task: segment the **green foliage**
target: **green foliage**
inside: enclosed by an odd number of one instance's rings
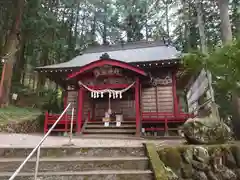
[[[240,41],[235,41],[233,44],[225,46],[221,48],[218,48],[207,56],[202,54],[198,52],[191,53],[184,57],[184,64],[186,69],[191,69],[194,73],[198,72],[202,67],[206,67],[212,73],[213,81],[213,86],[215,93],[215,97],[217,102],[220,106],[221,110],[220,111],[220,115],[225,118],[229,116],[232,112],[230,104],[231,98],[231,93],[233,92],[240,93],[240,63],[239,59],[240,55]]]
[[[63,106],[63,102],[62,91],[59,89],[55,90],[47,90],[40,92],[44,97],[45,95],[46,100],[47,100],[45,104],[42,107],[43,110],[52,112],[53,113],[60,113],[62,112],[64,107]]]
[[[214,80],[214,84],[218,86],[221,89],[230,90],[228,91],[235,90],[239,90],[240,72],[240,63],[239,59],[240,55],[240,41],[237,41],[233,43],[233,44],[219,48],[214,51],[207,56],[204,55],[199,52],[194,52],[184,57],[184,62],[185,68],[195,70],[199,70],[204,67],[205,67],[210,70],[213,76]]]
[[[12,83],[12,87],[11,91],[14,93],[21,94],[28,94],[32,93],[30,89],[27,87],[23,85],[19,82],[13,81]]]
[[[185,69],[190,69],[194,71],[198,71],[202,69],[206,64],[206,55],[205,55],[199,51],[193,51],[193,52],[186,55],[183,60]]]
[[[216,80],[216,83],[219,88],[231,91],[235,91],[239,92],[240,72],[240,63],[239,59],[240,55],[240,41],[236,41],[231,45],[224,46],[223,48],[219,48],[211,54],[208,61],[209,61],[209,68]]]

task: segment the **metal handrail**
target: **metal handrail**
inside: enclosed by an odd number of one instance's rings
[[[14,179],[18,174],[24,166],[33,155],[36,151],[38,151],[37,153],[37,157],[35,170],[34,179],[36,180],[37,178],[38,169],[40,153],[40,148],[42,144],[45,140],[55,127],[61,119],[68,109],[70,107],[71,103],[69,103],[62,113],[56,121],[49,130],[44,136],[34,149],[32,151],[23,162],[13,174],[9,179],[10,180],[14,180]],[[73,120],[71,120],[71,124],[72,122]],[[72,131],[72,126],[71,129]],[[73,117],[71,118],[73,119]],[[73,113],[72,114],[73,116]]]

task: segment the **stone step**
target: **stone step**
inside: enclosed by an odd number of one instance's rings
[[[39,165],[39,172],[46,172],[50,170],[53,172],[76,171],[102,170],[146,170],[149,168],[148,159],[147,157],[99,157],[95,158],[77,157],[70,157],[72,158],[67,157],[61,158],[40,158]],[[21,163],[26,159],[23,158],[0,158],[0,172],[10,172],[18,168]],[[36,163],[36,158],[29,160],[25,165],[21,171],[22,172],[34,172]]]
[[[82,132],[84,133],[91,134],[133,134],[137,131],[134,129],[109,129],[105,128],[103,129],[86,129]]]
[[[108,171],[110,170],[106,171],[88,171],[72,172],[74,171],[66,172],[39,172],[38,175],[38,179],[43,180],[153,180],[153,175],[151,171],[149,170],[124,170],[120,171],[116,170]],[[34,173],[19,173],[19,174],[15,179],[16,180],[33,180]],[[0,179],[3,180],[8,180],[9,178],[12,174],[11,172],[4,172],[0,173]]]
[[[89,121],[88,124],[100,124],[104,125],[104,122],[102,121]],[[125,124],[136,124],[136,121],[122,121],[121,123],[122,125]],[[116,124],[116,121],[110,121],[109,124]]]
[[[134,134],[135,135],[123,134],[122,135],[116,134],[81,134],[83,135],[78,136],[85,139],[110,139],[125,140],[144,140],[144,138],[139,137]],[[77,136],[75,136],[77,137],[79,137]]]
[[[134,124],[124,124],[119,127],[118,128],[115,124],[111,124],[107,127],[104,126],[104,124],[89,124],[84,128],[88,129],[92,128],[99,129],[107,128],[108,129],[122,129],[120,128],[129,129],[135,129],[136,127],[136,125]]]
[[[109,147],[79,147],[75,146],[71,147],[64,146],[58,147],[42,147],[41,150],[41,157],[77,157],[75,156],[82,157],[116,157],[121,156],[119,157],[128,156],[134,156],[141,157],[145,156],[145,151],[143,146],[133,147],[111,147],[111,144],[109,144]],[[3,148],[0,148],[0,157],[8,158],[12,157],[17,158],[21,157],[24,158],[28,156],[33,149],[34,148],[17,148],[9,147]]]

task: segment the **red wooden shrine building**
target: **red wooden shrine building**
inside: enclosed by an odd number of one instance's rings
[[[65,90],[64,97],[64,104],[72,103],[75,109],[74,128],[76,132],[81,132],[85,121],[89,124],[89,129],[82,130],[87,134],[90,133],[97,133],[112,132],[116,133],[127,132],[133,134],[139,135],[148,131],[168,132],[170,130],[174,130],[190,116],[181,110],[181,106],[179,102],[179,98],[177,94],[176,75],[181,65],[180,53],[173,47],[162,42],[135,42],[119,45],[101,46],[86,50],[84,53],[67,62],[37,68],[38,71],[61,86]],[[62,126],[58,126],[54,131],[69,131],[71,108],[60,122]],[[45,126],[45,133],[51,125],[55,122],[59,115],[46,113]],[[123,124],[116,126],[114,123],[118,114]],[[113,121],[110,126],[105,127],[103,121]],[[105,129],[114,129],[114,131],[109,131]]]

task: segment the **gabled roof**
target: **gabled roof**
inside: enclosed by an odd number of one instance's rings
[[[143,70],[137,67],[131,65],[127,63],[121,61],[111,60],[103,59],[101,60],[95,61],[86,65],[81,67],[79,70],[68,75],[68,79],[70,79],[87,71],[91,69],[93,69],[104,65],[108,65],[120,67],[134,72],[139,74],[143,76],[147,76],[147,73]]]
[[[101,56],[106,53],[108,54],[110,58],[128,63],[136,63],[156,61],[167,60],[179,59],[181,54],[179,51],[177,51],[175,47],[169,45],[169,46],[166,45],[162,42],[149,42],[143,41],[145,42],[139,41],[141,42],[137,42],[119,45],[102,46],[90,49],[90,48],[82,55],[80,55],[67,62],[62,63],[58,64],[40,67],[36,68],[39,69],[49,69],[64,68],[68,68],[81,67],[85,65],[93,62],[100,59]]]

